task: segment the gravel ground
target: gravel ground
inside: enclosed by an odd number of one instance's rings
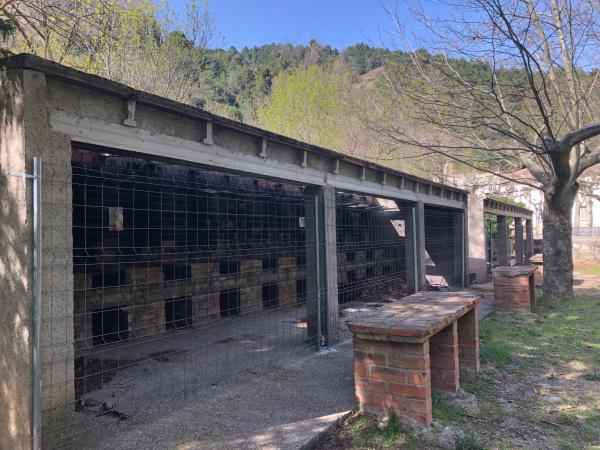
[[[175,404],[165,404],[160,412],[134,416],[122,421],[107,418],[89,417],[85,419],[96,431],[87,431],[78,440],[74,448],[97,449],[286,449],[298,448],[354,406],[351,340],[348,333],[344,331],[342,340],[333,352],[319,355],[309,352],[280,360],[275,364],[262,367],[253,372],[247,372],[216,385],[206,388]]]

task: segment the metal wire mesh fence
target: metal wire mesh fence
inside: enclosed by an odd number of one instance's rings
[[[347,307],[362,303],[378,304],[402,297],[416,289],[418,273],[414,206],[376,197],[328,191],[335,199],[335,227],[318,189],[203,169],[192,165],[146,159],[116,152],[99,152],[78,144],[72,153],[71,167],[46,165],[44,176],[44,206],[43,369],[43,440],[47,448],[64,447],[81,448],[81,437],[128,418],[150,416],[197,399],[202,391],[242,372],[294,354],[309,353],[336,340],[330,329],[337,330],[338,316],[328,310],[330,271],[337,275],[337,299]],[[463,212],[426,206],[423,226],[429,288],[460,286],[464,278]],[[326,252],[325,227],[335,234],[337,249]]]
[[[413,245],[407,234],[407,225],[410,226],[410,208],[400,209],[394,201],[385,199],[347,193],[338,193],[336,200],[336,212],[338,299],[341,304],[351,304],[357,302],[375,302],[388,301],[393,298],[400,298],[408,293],[411,288],[408,284],[408,267],[413,257]]]
[[[108,419],[124,419],[131,415],[150,414],[193,398],[197,391],[235,374],[294,352],[313,351],[315,343],[324,343],[316,317],[325,311],[315,306],[325,294],[325,285],[317,288],[319,223],[320,200],[299,186],[204,170],[194,167],[82,150],[73,150],[72,175],[49,178],[44,187],[55,194],[72,192],[72,228],[51,226],[44,240],[49,241],[50,259],[70,254],[73,286],[50,274],[48,292],[50,315],[42,326],[64,322],[45,343],[48,355],[44,369],[46,405],[44,439],[48,447],[76,447],[79,435],[105,425]],[[55,352],[58,338],[69,350],[66,354]],[[51,208],[65,208],[69,201],[50,203]]]
[[[457,210],[426,206],[424,212],[426,263],[426,281],[429,289],[436,290],[448,290],[462,288],[465,284],[465,267],[464,214],[461,210]]]

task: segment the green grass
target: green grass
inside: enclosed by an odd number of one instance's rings
[[[558,381],[557,373],[593,382],[600,382],[600,300],[596,297],[589,297],[553,302],[540,301],[536,315],[492,315],[480,323],[481,355],[481,364],[490,364],[506,376],[524,374],[531,370],[540,370],[551,367],[551,371],[546,377],[546,381],[554,383]],[[573,439],[577,439],[581,442],[597,442],[600,438],[600,386],[577,398],[565,398],[562,404],[556,405],[552,415],[547,417],[539,405],[523,405],[517,414],[520,421],[533,423],[548,420],[560,426],[558,431],[564,438],[565,445]]]
[[[465,418],[465,413],[462,409],[451,403],[443,396],[434,391],[432,394],[432,401],[433,417],[445,425],[455,425],[464,422]]]
[[[379,427],[375,421],[369,417],[361,415],[356,415],[350,418],[344,426],[342,433],[347,439],[351,441],[351,448],[361,450],[388,450],[397,449],[416,450],[420,448],[414,435],[413,431],[402,427],[396,415],[392,411],[389,415],[387,423],[384,427]]]
[[[578,298],[552,303],[541,301],[537,315],[493,315],[480,323],[481,355],[481,363],[491,363],[499,369],[505,369],[510,364],[527,366],[533,364],[550,364],[572,369],[578,367],[600,367],[600,329],[597,325],[600,321],[600,301],[596,298]]]
[[[455,443],[455,450],[485,450],[489,448],[482,443],[471,433],[466,433],[464,437],[457,439]]]

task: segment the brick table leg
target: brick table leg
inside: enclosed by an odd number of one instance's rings
[[[475,372],[479,372],[480,364],[479,337],[477,313],[477,306],[468,313],[461,317],[458,321],[458,334],[459,356],[460,368],[466,368]]]
[[[457,322],[454,323],[445,328],[435,335],[430,338],[431,382],[432,388],[444,391],[456,393],[459,388],[459,367]]]
[[[353,344],[355,364],[354,369],[356,400],[360,411],[383,418],[391,411],[402,417],[407,418],[421,425],[430,426],[432,419],[431,384],[429,350],[429,343],[413,344],[361,339],[355,335]]]

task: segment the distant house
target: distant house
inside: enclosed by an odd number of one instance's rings
[[[455,179],[456,185],[460,186],[483,198],[493,196],[502,196],[523,203],[525,207],[533,211],[534,237],[542,238],[542,230],[544,203],[543,191],[518,181],[536,185],[536,181],[527,169],[522,169],[506,174],[509,180],[496,175],[484,173]],[[600,234],[600,168],[592,168],[580,181],[580,189],[572,211],[572,221],[575,234]]]

